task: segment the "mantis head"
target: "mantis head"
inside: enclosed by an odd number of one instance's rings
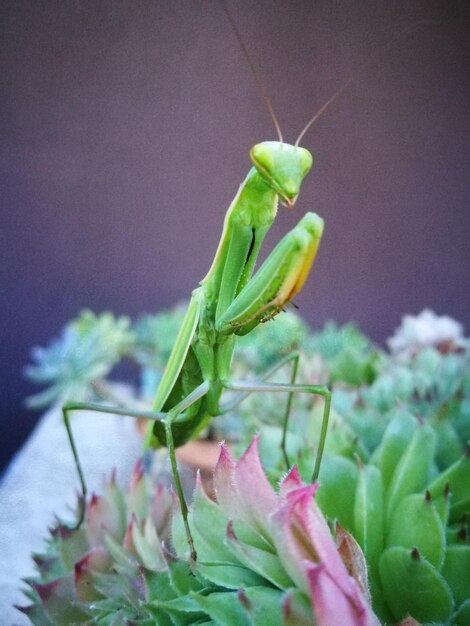
[[[270,141],[257,144],[250,150],[250,156],[254,165],[259,173],[266,181],[279,195],[282,203],[289,208],[293,207],[300,190],[303,179],[311,168],[313,161],[311,153],[307,150],[301,147],[275,141]]]

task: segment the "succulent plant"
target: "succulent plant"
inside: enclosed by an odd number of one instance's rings
[[[165,561],[161,548],[161,541],[169,536],[172,504],[172,495],[160,484],[153,486],[148,476],[144,474],[142,461],[137,461],[127,494],[123,493],[113,474],[102,495],[93,494],[87,504],[85,523],[77,530],[59,521],[51,530],[45,554],[32,555],[39,575],[35,578],[26,580],[31,588],[25,593],[33,603],[20,609],[28,616],[33,624],[56,624],[89,623],[96,605],[96,615],[103,617],[110,613],[114,619],[135,619],[141,615],[138,608],[139,596],[138,589],[144,569],[161,569]]]
[[[308,337],[298,375],[306,382],[322,382],[333,380],[333,408],[317,498],[318,503],[329,519],[336,520],[352,534],[363,548],[368,566],[374,609],[384,623],[394,623],[410,614],[424,623],[433,622],[463,624],[469,619],[470,580],[459,574],[469,565],[468,519],[470,515],[470,465],[468,459],[470,432],[470,353],[468,341],[455,332],[457,325],[427,313],[415,319],[408,315],[396,336],[406,331],[408,349],[389,354],[377,349],[351,325],[341,328],[329,323],[321,333]],[[254,397],[237,411],[244,425],[238,446],[242,446],[250,435],[245,414],[251,410],[258,418],[258,427],[262,433],[261,454],[271,482],[275,484],[285,468],[279,445],[282,430],[273,423],[272,415],[282,415],[278,402]],[[321,399],[311,410],[306,402],[298,399],[290,435],[290,457],[297,461],[301,475],[307,480],[312,470],[312,460],[321,426]],[[427,551],[432,543],[440,558],[430,559]],[[320,364],[313,367],[311,350],[321,355]],[[436,323],[438,333],[422,327],[430,320]],[[410,329],[416,326],[419,330],[414,339]],[[404,579],[409,595],[402,593]],[[422,590],[433,589],[429,598]],[[400,567],[408,571],[397,576]]]
[[[319,626],[335,622],[343,624],[378,624],[368,602],[367,576],[364,560],[356,543],[349,534],[342,530],[338,533],[339,549],[319,508],[313,498],[317,485],[303,483],[295,466],[282,480],[277,494],[268,481],[259,462],[256,437],[237,462],[233,460],[226,446],[222,445],[220,457],[214,473],[215,503],[209,499],[199,483],[196,487],[193,509],[190,515],[198,558],[196,567],[211,583],[233,589],[230,602],[239,613],[249,612],[254,623],[312,623],[313,617]],[[185,555],[187,551],[185,537],[178,516],[173,527],[173,538],[178,554]],[[202,601],[216,623],[239,623],[231,620],[220,621],[217,595]],[[241,595],[240,583],[246,581]],[[240,612],[240,599],[243,606]]]
[[[403,317],[401,325],[387,342],[391,353],[406,358],[421,348],[428,346],[433,346],[445,352],[468,346],[468,340],[465,340],[463,333],[463,326],[455,320],[447,316],[439,316],[429,309],[425,309],[418,316],[407,315]]]
[[[53,530],[46,554],[35,556],[39,577],[28,581],[30,588],[27,594],[33,603],[22,609],[34,624],[102,623],[107,624],[188,624],[192,623],[237,624],[337,624],[373,626],[378,623],[369,603],[366,567],[361,550],[350,534],[338,526],[335,539],[313,496],[318,485],[303,484],[295,467],[283,478],[277,494],[267,480],[260,463],[256,438],[236,463],[224,444],[214,474],[215,501],[209,498],[201,482],[197,481],[190,519],[198,557],[196,562],[187,562],[188,545],[177,506],[170,493],[161,486],[152,489],[140,463],[136,469],[126,498],[112,478],[103,496],[93,495],[87,507],[86,524],[77,531],[60,524]]]
[[[389,423],[381,443],[370,462],[355,461],[338,455],[330,455],[322,468],[317,499],[325,514],[332,519],[336,519],[352,533],[364,551],[368,566],[374,610],[385,623],[393,623],[409,614],[422,623],[431,622],[465,624],[470,606],[470,587],[468,575],[470,571],[470,546],[468,540],[468,516],[470,512],[470,457],[467,453],[440,473],[435,462],[436,434],[430,425],[420,421],[406,411],[400,409]]]
[[[470,354],[468,341],[461,336],[446,337],[441,328],[454,328],[447,318],[433,340],[430,332],[421,330],[413,344],[410,333],[414,318],[407,316],[405,323],[407,334],[407,349],[391,356],[381,352],[378,361],[380,365],[370,383],[337,377],[333,392],[334,406],[316,501],[329,519],[336,520],[353,535],[363,549],[368,566],[374,610],[384,623],[393,623],[410,615],[424,623],[470,624],[470,549],[468,521],[470,517]],[[321,407],[316,407],[304,424],[303,437],[291,438],[302,477],[308,477],[312,467],[311,454],[320,429]],[[279,431],[271,426],[262,428],[273,444],[262,446],[262,458],[274,482],[282,472],[282,458],[278,449]],[[337,351],[324,351],[324,370],[335,368],[344,346]],[[364,345],[361,352],[365,361],[375,348]],[[334,326],[327,333],[334,338]],[[416,323],[421,329],[423,315]]]
[[[133,335],[130,329],[130,319],[126,317],[115,318],[113,314],[108,312],[97,315],[85,309],[78,317],[67,324],[62,331],[60,338],[56,339],[47,347],[35,347],[32,351],[32,356],[35,363],[25,368],[25,376],[36,383],[50,385],[46,390],[28,398],[27,403],[32,408],[44,407],[56,403],[64,403],[70,400],[79,401],[89,397],[93,383],[108,375],[112,368],[119,362],[133,340]]]

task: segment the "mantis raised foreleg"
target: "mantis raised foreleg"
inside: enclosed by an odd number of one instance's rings
[[[192,559],[196,556],[187,519],[187,506],[181,488],[174,449],[197,435],[213,417],[227,411],[220,399],[224,390],[241,392],[238,401],[252,392],[285,392],[289,394],[286,416],[287,421],[293,392],[320,394],[325,400],[322,434],[312,479],[318,475],[329,415],[330,391],[324,386],[295,384],[297,357],[293,357],[293,375],[289,384],[279,384],[268,382],[270,371],[258,382],[236,382],[230,380],[230,367],[236,336],[248,333],[258,324],[273,319],[302,288],[314,260],[323,230],[323,220],[315,213],[307,213],[294,228],[278,244],[254,276],[253,269],[263,240],[276,215],[278,200],[290,208],[295,204],[303,178],[312,166],[312,155],[303,148],[279,142],[264,142],[254,146],[250,153],[253,165],[227,212],[220,242],[210,270],[193,294],[158,389],[150,412],[136,411],[73,403],[64,406],[63,411],[85,499],[86,487],[70,428],[69,411],[87,409],[144,417],[150,419],[145,446],[154,447],[167,446],[176,488],[186,528]],[[283,452],[286,459],[285,439],[283,435]]]

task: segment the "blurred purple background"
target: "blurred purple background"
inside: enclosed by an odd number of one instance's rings
[[[243,55],[218,2],[105,0],[100,1],[4,0],[1,4],[1,284],[1,423],[3,464],[32,427],[38,416],[22,408],[23,398],[34,390],[21,375],[32,345],[45,344],[83,307],[133,315],[155,311],[188,296],[209,267],[220,234],[224,212],[249,168],[248,149],[256,142],[276,137]],[[282,209],[266,245],[268,249],[309,209],[326,218],[326,231],[314,273],[297,302],[311,325],[318,328],[329,317],[341,322],[353,319],[379,343],[392,333],[403,313],[416,313],[426,306],[455,317],[469,326],[470,291],[469,286],[470,229],[468,167],[470,22],[467,2],[439,1],[231,1],[231,9],[268,89],[287,140],[293,141],[310,116],[386,41],[420,20],[432,20],[397,42],[349,88],[307,135],[303,144],[314,153],[315,165],[293,212]]]

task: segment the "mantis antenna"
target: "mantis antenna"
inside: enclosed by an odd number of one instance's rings
[[[310,128],[321,116],[328,108],[350,85],[356,81],[363,72],[375,63],[380,55],[388,50],[398,41],[410,33],[418,28],[431,23],[431,20],[423,20],[404,29],[384,44],[380,46],[373,52],[372,57],[362,64],[349,80],[348,80],[321,106],[308,122],[299,135],[294,146],[298,146],[301,140]]]
[[[283,138],[279,122],[273,108],[264,84],[258,71],[250,55],[235,21],[228,8],[224,0],[220,0],[223,8],[228,19],[244,55],[253,74],[260,93],[267,107],[275,127],[280,143],[283,143]]]

